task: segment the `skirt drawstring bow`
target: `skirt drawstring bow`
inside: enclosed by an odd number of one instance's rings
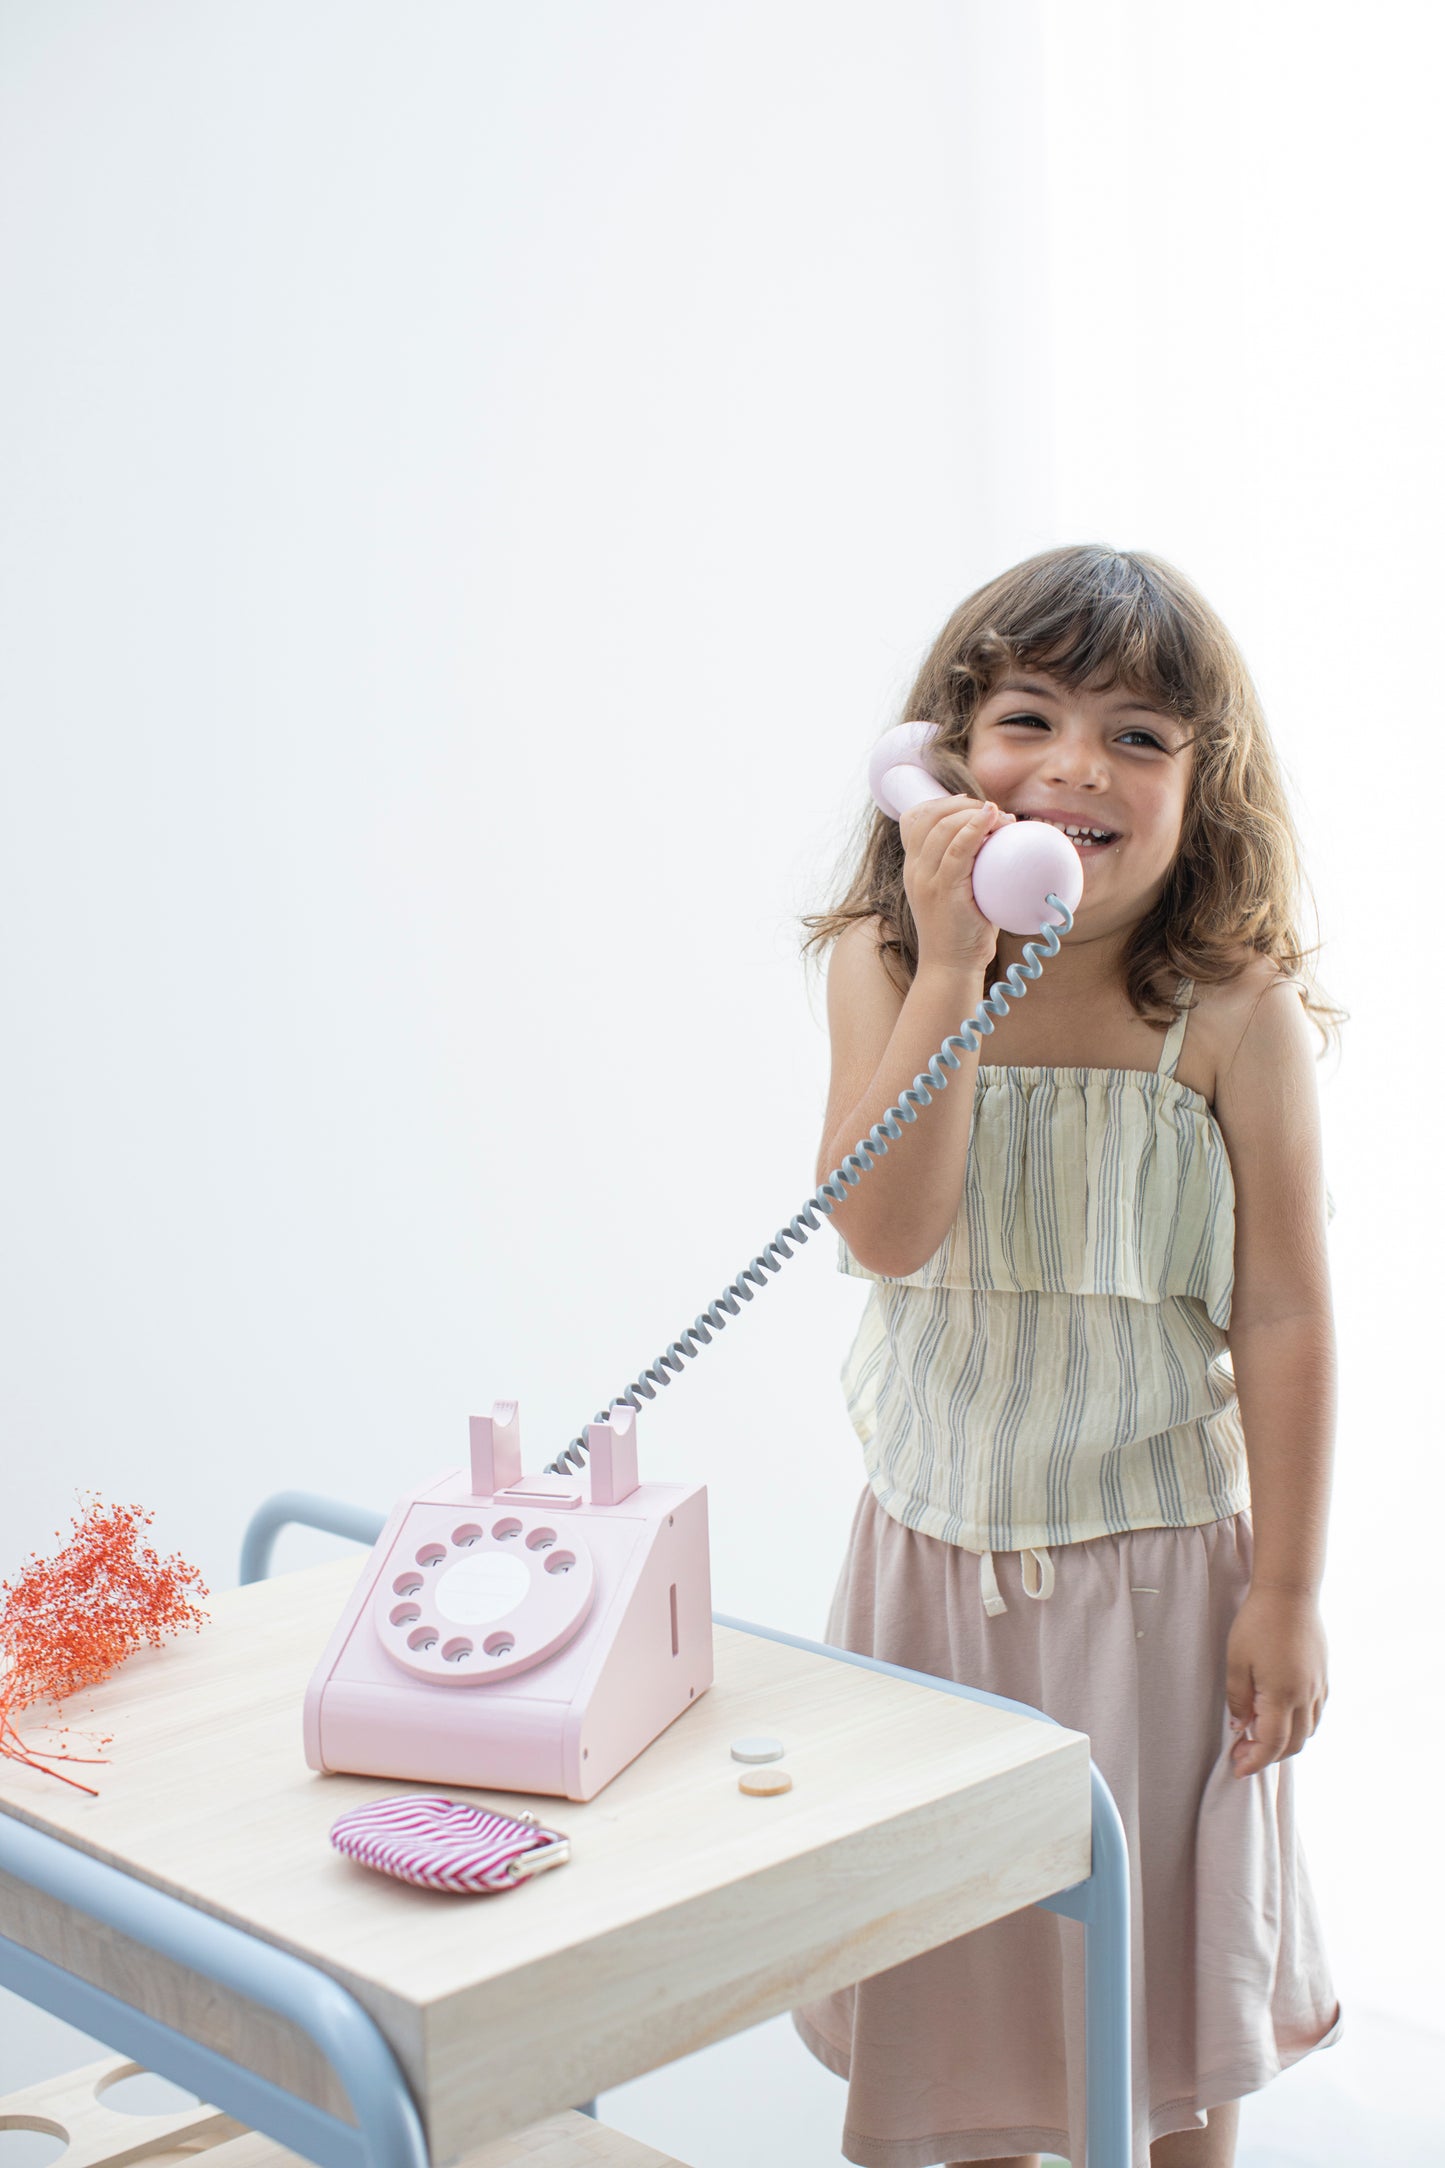
[[[1034,1600],[1047,1600],[1053,1592],[1055,1577],[1053,1562],[1048,1548],[1029,1546],[1019,1553],[1024,1594]],[[980,1558],[980,1584],[985,1612],[991,1617],[1005,1612],[1008,1608],[998,1586],[992,1551],[985,1551]],[[1033,1586],[1030,1585],[1030,1561],[1033,1566]]]

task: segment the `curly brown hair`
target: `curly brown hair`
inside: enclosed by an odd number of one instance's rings
[[[1255,955],[1271,956],[1295,980],[1326,1050],[1349,1013],[1331,1003],[1304,964],[1320,947],[1301,948],[1296,922],[1299,892],[1308,887],[1277,756],[1244,658],[1221,620],[1183,575],[1155,555],[1088,544],[1043,552],[1008,570],[967,598],[943,626],[908,695],[900,719],[926,718],[940,727],[929,760],[949,789],[982,796],[966,767],[973,716],[1007,667],[1033,665],[1075,689],[1097,679],[1100,690],[1122,685],[1189,724],[1195,752],[1180,843],[1162,895],[1131,935],[1122,959],[1128,998],[1139,1017],[1163,1029],[1177,1015],[1174,991],[1181,975],[1204,985],[1231,982]],[[898,822],[871,806],[849,838],[838,872],[847,889],[830,909],[803,917],[805,958],[827,946],[857,919],[878,919],[880,953],[896,982],[910,985],[918,965],[917,931],[903,885],[904,854]]]

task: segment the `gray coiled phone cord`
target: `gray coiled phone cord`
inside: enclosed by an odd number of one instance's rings
[[[592,1421],[607,1423],[611,1407],[621,1404],[640,1410],[641,1396],[651,1400],[713,1336],[738,1312],[739,1303],[753,1300],[753,1289],[768,1286],[764,1271],[776,1273],[792,1254],[791,1242],[805,1243],[811,1230],[819,1226],[818,1212],[831,1215],[834,1202],[845,1201],[846,1191],[838,1183],[854,1185],[901,1134],[900,1123],[916,1121],[918,1108],[932,1103],[929,1085],[940,1091],[948,1085],[946,1070],[960,1067],[958,1049],[971,1054],[1010,1007],[1007,992],[1021,999],[1044,969],[1042,959],[1058,954],[1061,934],[1070,931],[1074,914],[1051,892],[1044,900],[1061,915],[1057,926],[1040,928],[1041,939],[1025,942],[1022,961],[1013,964],[958,1033],[949,1035],[929,1064],[858,1145],[825,1180],[799,1212],[675,1342]],[[589,1448],[585,1432],[574,1437],[545,1471],[562,1476],[585,1465]]]

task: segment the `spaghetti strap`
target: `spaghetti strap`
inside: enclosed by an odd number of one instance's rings
[[[1169,1027],[1162,1047],[1158,1070],[1159,1076],[1173,1079],[1182,1048],[1190,1012],[1184,1004],[1188,1002],[1193,993],[1193,980],[1183,976],[1179,982],[1175,999],[1181,1010]]]

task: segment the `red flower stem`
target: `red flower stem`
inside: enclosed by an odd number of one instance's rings
[[[93,1797],[100,1797],[97,1789],[70,1778],[58,1770],[45,1767],[31,1759],[28,1754],[11,1747],[0,1745],[0,1757],[12,1760],[32,1769],[37,1773],[45,1774]]]

